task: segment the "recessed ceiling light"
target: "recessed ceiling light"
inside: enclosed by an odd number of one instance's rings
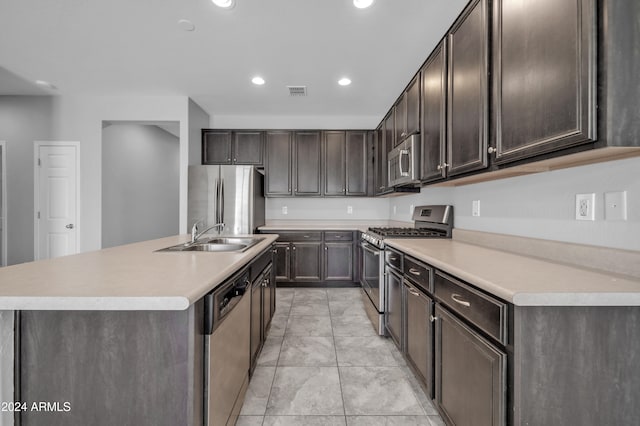
[[[373,3],[374,0],[353,0],[353,3],[356,8],[358,8],[362,9],[370,7]]]
[[[263,85],[265,84],[265,80],[262,77],[256,76],[251,79],[252,83],[256,85]]]
[[[339,85],[343,86],[347,86],[351,84],[351,80],[350,79],[345,77],[346,78],[341,78],[338,82]]]
[[[235,5],[235,0],[212,0],[213,3],[217,6],[221,8],[228,9],[232,9]]]
[[[186,19],[180,19],[178,22],[178,27],[183,30],[186,31],[190,32],[195,30],[195,25],[190,21]]]
[[[52,89],[58,89],[53,84],[47,81],[41,80],[36,80],[35,83],[40,86],[45,88]]]

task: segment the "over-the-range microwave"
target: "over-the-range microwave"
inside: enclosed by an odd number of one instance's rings
[[[420,184],[420,134],[415,134],[410,136],[388,153],[388,170],[390,186],[398,186]]]

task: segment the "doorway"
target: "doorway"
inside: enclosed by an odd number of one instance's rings
[[[0,141],[0,267],[7,265],[7,240],[6,229],[7,217],[6,194],[6,141]]]
[[[102,248],[105,248],[179,234],[179,193],[180,189],[179,162],[180,149],[179,134],[179,122],[175,121],[149,122],[137,121],[103,121],[102,135]]]
[[[80,146],[79,142],[67,142],[35,141],[34,146],[34,246],[34,260],[46,259],[73,254],[79,252],[79,216],[80,194],[79,190]]]

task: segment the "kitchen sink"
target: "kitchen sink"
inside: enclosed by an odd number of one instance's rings
[[[203,239],[193,243],[190,242],[172,246],[158,250],[160,252],[189,252],[193,251],[212,252],[242,252],[255,245],[264,239],[263,237],[215,237],[217,238]]]

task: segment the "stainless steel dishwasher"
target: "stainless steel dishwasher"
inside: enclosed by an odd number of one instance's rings
[[[249,272],[244,271],[205,296],[205,312],[204,403],[204,426],[217,426],[236,423],[248,384],[250,364],[250,304],[251,298]]]

